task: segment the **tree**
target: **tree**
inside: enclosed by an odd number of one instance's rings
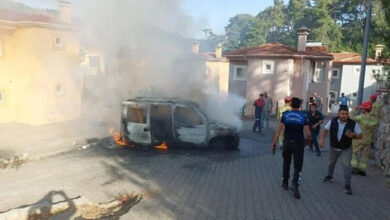
[[[231,18],[230,17],[229,24],[225,27],[226,37],[226,45],[225,43],[226,50],[232,50],[244,47],[248,38],[248,35],[251,29],[252,29],[256,22],[255,18],[252,15],[248,14],[239,14],[235,16]]]
[[[324,43],[328,46],[331,51],[337,51],[337,50],[341,43],[341,39],[342,35],[340,29],[335,20],[332,19],[331,14],[331,5],[334,4],[336,0],[316,0],[311,12],[313,18],[311,32],[311,39]]]

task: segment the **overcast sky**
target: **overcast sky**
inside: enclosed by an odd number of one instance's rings
[[[243,1],[235,0],[183,0],[183,8],[185,12],[193,17],[197,20],[204,24],[205,28],[212,28],[216,33],[220,34],[224,34],[224,28],[228,23],[229,18],[239,13],[247,13],[255,15],[262,10],[267,7],[273,5],[273,0],[241,0]],[[47,8],[55,8],[57,4],[55,0],[14,0],[34,7]]]

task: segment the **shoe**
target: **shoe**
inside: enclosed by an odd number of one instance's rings
[[[352,170],[352,174],[357,175],[359,175],[360,171],[358,168],[354,168],[353,166]]]
[[[357,174],[362,176],[366,176],[366,172],[361,170],[360,171],[359,169]]]
[[[348,185],[345,185],[344,189],[346,194],[351,195],[352,195],[352,191],[351,186],[347,184]]]
[[[331,182],[333,178],[334,177],[328,176],[326,176],[323,181],[324,183],[329,182]]]
[[[317,152],[316,155],[316,156],[320,157],[321,156],[321,152]]]
[[[283,182],[282,187],[284,190],[288,190],[288,183],[287,182]]]
[[[298,186],[294,186],[292,189],[294,196],[296,199],[300,199],[301,197],[300,193],[298,189]]]

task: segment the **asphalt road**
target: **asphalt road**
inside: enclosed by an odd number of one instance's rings
[[[343,177],[340,165],[336,167],[335,182],[323,185],[322,180],[326,173],[327,152],[324,152],[322,157],[316,157],[314,153],[306,151],[302,177],[301,200],[294,199],[291,191],[282,191],[281,186],[281,168],[282,160],[280,150],[274,157],[269,149],[270,134],[257,138],[256,140],[243,138],[240,144],[241,152],[192,148],[188,149],[183,148],[171,149],[166,152],[153,150],[148,151],[114,147],[109,139],[102,139],[98,145],[85,150],[75,151],[38,161],[27,163],[17,167],[0,170],[0,212],[49,199],[51,203],[62,200],[63,196],[56,196],[49,198],[50,192],[61,192],[69,198],[83,196],[95,202],[109,201],[119,194],[126,192],[134,192],[142,195],[143,199],[120,218],[123,219],[390,219],[390,189],[386,185],[380,170],[370,165],[367,177],[353,177],[352,184],[354,193],[351,197],[343,193]]]

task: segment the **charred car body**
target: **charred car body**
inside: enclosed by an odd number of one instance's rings
[[[239,144],[239,137],[238,130],[229,126],[220,124],[208,118],[206,114],[201,109],[197,103],[189,101],[176,99],[146,98],[136,98],[122,102],[121,129],[121,137],[130,144],[145,146],[154,146],[160,144],[165,141],[168,145],[193,146],[209,146],[218,148],[237,149]]]

